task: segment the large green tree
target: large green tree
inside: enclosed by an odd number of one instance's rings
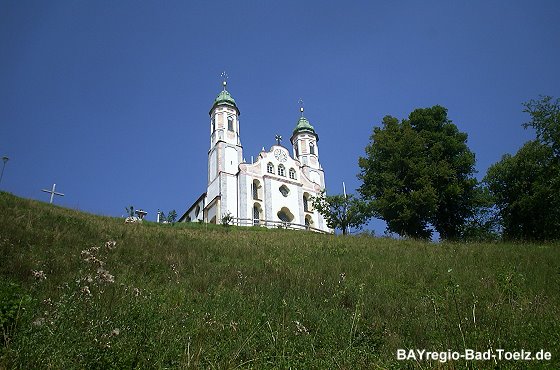
[[[505,154],[499,162],[490,167],[484,180],[493,198],[500,217],[504,238],[511,239],[548,240],[560,238],[560,100],[546,96],[536,100],[532,100],[524,104],[526,112],[530,114],[531,120],[522,126],[535,128],[536,140],[527,142],[515,155]]]
[[[386,221],[389,230],[403,236],[422,238],[430,238],[435,228],[443,239],[457,239],[461,237],[465,220],[473,214],[477,206],[478,193],[477,182],[474,176],[475,157],[466,144],[467,135],[463,133],[448,119],[446,108],[437,105],[430,108],[414,110],[407,119],[401,121],[391,116],[384,117],[382,127],[375,127],[370,142],[366,148],[366,156],[359,159],[360,172],[358,176],[363,182],[359,190],[362,196],[369,201],[376,216]]]

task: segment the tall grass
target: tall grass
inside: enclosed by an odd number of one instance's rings
[[[86,368],[90,369],[153,368],[460,368],[559,368],[560,364],[560,246],[551,244],[432,244],[408,240],[322,235],[301,231],[252,229],[193,224],[184,225],[126,224],[120,219],[94,216],[0,193],[0,300],[3,324],[0,368]],[[478,362],[396,361],[398,348],[441,351],[470,349],[547,350],[553,353],[551,362]]]

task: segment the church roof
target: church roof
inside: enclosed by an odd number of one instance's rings
[[[228,91],[224,88],[218,95],[215,100],[213,104],[212,109],[218,105],[223,105],[221,104],[229,105],[233,107],[237,110],[238,110],[235,100]]]
[[[292,133],[295,134],[298,132],[303,131],[309,131],[313,133],[314,134],[316,134],[314,128],[304,116],[301,116],[299,119],[295,128]]]

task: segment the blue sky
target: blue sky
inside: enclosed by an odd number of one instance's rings
[[[324,169],[329,193],[342,193],[342,180],[350,191],[359,187],[357,162],[374,127],[388,114],[404,119],[413,109],[439,104],[447,108],[450,119],[469,136],[468,145],[476,154],[479,177],[505,153],[514,153],[533,133],[520,127],[527,119],[521,103],[542,94],[560,97],[560,2],[556,1],[238,1],[0,1],[0,156],[10,156],[0,188],[24,197],[48,201],[48,195],[39,191],[54,184],[67,196],[55,200],[57,204],[98,214],[121,216],[128,204],[149,211],[148,218],[154,220],[157,209],[183,211],[205,190],[209,141],[209,108],[221,88],[220,73],[225,69],[229,76],[228,87],[241,111],[241,139],[247,161],[264,147],[270,148],[277,133],[288,139],[299,117],[298,99],[304,99],[306,116],[319,134],[320,161]],[[381,223],[371,224],[378,234],[384,231]]]

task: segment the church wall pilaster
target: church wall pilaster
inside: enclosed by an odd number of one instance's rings
[[[265,219],[268,220],[273,220],[272,207],[272,183],[270,178],[268,177],[263,178],[264,184],[264,192],[263,196],[265,208]]]
[[[305,223],[305,219],[303,203],[303,190],[301,186],[300,186],[297,188],[298,190],[297,194],[298,198],[298,207],[299,213],[298,215],[299,219],[298,223],[300,224],[304,224]]]
[[[245,173],[240,173],[238,177],[238,181],[239,191],[238,190],[239,200],[238,204],[239,212],[239,218],[249,218],[249,215],[247,214],[249,205],[248,198],[249,191],[248,190],[248,177]]]

